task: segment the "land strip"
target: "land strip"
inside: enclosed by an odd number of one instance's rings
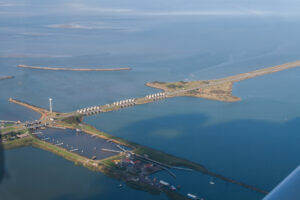
[[[293,68],[300,66],[300,61],[285,64],[253,71],[252,72],[244,73],[219,79],[211,80],[188,81],[170,82],[162,82],[158,81],[150,82],[146,83],[146,87],[147,86],[163,90],[163,92],[159,92],[155,94],[151,94],[143,97],[123,100],[104,105],[93,106],[86,108],[79,109],[76,111],[68,113],[69,117],[76,116],[85,116],[94,115],[106,112],[110,112],[129,107],[139,105],[150,103],[168,98],[171,98],[179,96],[188,96],[226,102],[235,102],[241,100],[240,98],[232,95],[232,88],[234,83],[240,81],[276,72]]]
[[[127,70],[131,70],[131,68],[65,68],[49,67],[32,66],[26,65],[19,65],[16,67],[23,68],[33,69],[46,70],[63,71],[118,71]]]
[[[223,78],[219,79],[211,80],[189,81],[169,82],[171,83],[165,82],[161,82],[157,81],[151,82],[146,83],[147,86],[163,90],[169,97],[182,96],[190,96],[215,100],[229,102],[233,102],[238,101],[241,99],[232,95],[232,87],[234,83],[240,81],[257,77],[293,68],[300,67],[300,61],[295,61],[297,62],[293,62],[266,68],[261,69],[250,72],[244,73]]]
[[[0,80],[2,80],[13,79],[15,77],[13,76],[2,76],[1,78],[0,76]]]
[[[41,118],[40,119],[44,118],[45,116],[46,114],[47,116],[48,111],[46,109],[35,106],[28,103],[23,102],[15,99],[9,98],[9,102],[17,104],[30,109],[41,114]]]

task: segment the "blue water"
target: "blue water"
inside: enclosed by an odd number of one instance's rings
[[[24,121],[38,119],[39,114],[6,101],[10,96],[43,107],[48,108],[48,98],[53,97],[54,110],[64,112],[88,106],[105,104],[125,98],[142,96],[157,90],[143,86],[146,81],[168,81],[210,79],[218,78],[300,59],[300,22],[294,18],[275,16],[243,16],[237,17],[225,16],[143,16],[107,14],[103,15],[82,13],[77,15],[58,9],[59,1],[54,1],[46,5],[32,0],[18,15],[0,18],[0,75],[14,75],[15,79],[0,81],[0,119],[20,120]],[[187,97],[180,97],[85,118],[85,121],[110,134],[197,162],[220,174],[258,187],[269,191],[300,164],[299,154],[300,150],[298,128],[300,120],[300,67],[236,83],[232,94],[241,97],[242,101],[234,103],[227,103]],[[5,151],[5,164],[8,174],[0,186],[0,193],[6,199],[118,199],[167,199],[164,195],[156,196],[126,187],[118,189],[119,182],[98,173],[92,172],[45,151],[32,148],[23,148]],[[197,173],[174,171],[179,178],[174,179],[164,172],[155,175],[176,185],[181,184],[183,193],[195,193],[210,200],[255,199],[262,199],[262,195],[219,180],[213,186],[208,184],[210,177]],[[132,71],[106,72],[66,72],[19,69],[15,66],[19,64],[66,67],[132,67]],[[99,28],[81,29],[48,28],[48,25],[72,23]],[[100,29],[99,23],[111,29]],[[5,7],[6,12],[10,12],[13,8]]]
[[[167,199],[163,196],[155,196],[131,189],[125,185],[121,190],[118,186],[121,182],[107,177],[100,173],[93,172],[83,167],[74,165],[74,164],[49,152],[42,151],[34,148],[29,147],[7,151],[5,156],[7,172],[6,177],[0,187],[1,193],[1,199],[53,199],[57,200],[76,199],[88,199],[95,200],[100,198],[107,199],[117,199],[123,196],[127,196],[129,200],[134,198],[151,200],[152,199]]]

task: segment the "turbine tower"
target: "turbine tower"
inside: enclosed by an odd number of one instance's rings
[[[52,98],[49,98],[50,111],[51,114],[52,112]]]

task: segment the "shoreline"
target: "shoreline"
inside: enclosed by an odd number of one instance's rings
[[[65,68],[49,67],[32,66],[26,65],[18,65],[17,67],[21,68],[34,69],[45,70],[62,71],[117,71],[130,70],[132,69],[128,67],[126,68],[94,68],[96,69],[90,68]]]

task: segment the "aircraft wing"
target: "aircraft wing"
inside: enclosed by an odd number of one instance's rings
[[[300,200],[300,165],[289,175],[277,186],[262,200]]]

